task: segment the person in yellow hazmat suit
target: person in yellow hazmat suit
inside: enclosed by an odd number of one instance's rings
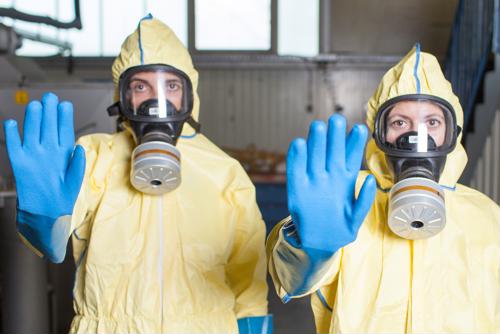
[[[68,238],[73,235],[73,254],[77,265],[74,292],[75,316],[71,325],[71,333],[186,333],[205,332],[228,333],[271,333],[273,320],[267,313],[265,227],[255,200],[255,189],[239,163],[225,154],[198,131],[199,99],[197,93],[198,76],[188,52],[169,27],[149,15],[140,21],[136,31],[127,37],[111,69],[116,89],[115,102],[108,110],[111,115],[118,115],[123,131],[113,134],[95,134],[81,137],[75,148],[72,107],[69,102],[59,102],[54,94],[45,94],[41,102],[33,101],[27,107],[24,125],[24,139],[21,143],[15,121],[9,120],[4,123],[9,155],[15,176],[18,195],[17,223],[20,236],[34,251],[54,262],[64,260]]]
[[[458,99],[443,74],[435,57],[421,51],[418,43],[402,60],[385,74],[378,88],[368,104],[367,123],[373,135],[366,147],[366,161],[369,171],[359,171],[368,134],[367,127],[355,125],[347,137],[345,119],[338,115],[331,116],[327,126],[321,121],[312,122],[307,141],[300,138],[292,142],[287,159],[288,206],[291,216],[272,230],[267,242],[269,269],[277,292],[283,301],[310,295],[317,333],[446,333],[457,332],[466,333],[499,332],[499,261],[500,257],[499,238],[500,211],[498,205],[481,193],[457,183],[467,161],[467,156],[460,142],[463,113]]]

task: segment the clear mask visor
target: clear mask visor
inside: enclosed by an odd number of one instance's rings
[[[145,66],[144,70],[135,70],[125,76],[121,84],[121,100],[125,110],[124,111],[129,119],[146,122],[149,121],[173,121],[182,119],[189,115],[191,111],[192,100],[191,93],[191,87],[187,79],[179,73],[177,73],[167,66],[154,65],[149,68]]]
[[[450,148],[454,143],[454,121],[452,112],[445,107],[433,101],[421,100],[412,100],[406,101],[402,100],[382,111],[384,113],[379,119],[382,124],[378,127],[381,131],[379,141],[388,150],[407,152],[422,153],[444,151]]]

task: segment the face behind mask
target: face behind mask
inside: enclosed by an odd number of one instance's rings
[[[175,190],[181,184],[181,154],[175,146],[186,121],[198,131],[200,126],[191,117],[193,102],[192,86],[188,77],[182,72],[172,67],[165,65],[145,65],[130,68],[121,75],[119,82],[120,101],[108,108],[109,115],[119,115],[122,120],[126,121],[132,132],[137,145],[132,154],[130,182],[136,189],[146,194],[159,195]]]
[[[391,230],[399,236],[408,239],[421,239],[431,237],[442,231],[446,223],[445,200],[444,191],[438,182],[446,161],[446,155],[454,149],[459,130],[457,126],[453,108],[445,101],[436,97],[422,94],[400,96],[388,101],[381,106],[376,118],[374,136],[378,147],[383,150],[391,168],[395,183],[389,194],[388,223]]]

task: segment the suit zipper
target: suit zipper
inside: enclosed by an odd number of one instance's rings
[[[163,332],[163,291],[164,287],[163,270],[163,252],[164,254],[163,246],[164,248],[163,241],[163,214],[162,216],[163,210],[162,211],[163,203],[163,196],[158,196],[158,205],[159,239],[159,246],[158,267],[158,271],[160,282],[160,332]]]

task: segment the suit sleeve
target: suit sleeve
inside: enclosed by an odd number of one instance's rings
[[[268,311],[267,298],[268,290],[266,280],[265,232],[265,226],[256,202],[255,188],[239,164],[232,182],[226,195],[233,206],[235,212],[234,217],[235,234],[232,247],[225,270],[228,283],[236,298],[235,313],[238,319],[249,317],[266,316]]]
[[[276,225],[270,234],[266,243],[266,247],[269,264],[269,271],[273,281],[276,292],[283,302],[287,302],[293,298],[298,298],[312,294],[323,286],[328,284],[336,279],[340,266],[340,261],[343,252],[342,248],[332,255],[324,256],[321,254],[312,254],[308,251],[302,249],[291,218],[287,217],[283,221]]]

